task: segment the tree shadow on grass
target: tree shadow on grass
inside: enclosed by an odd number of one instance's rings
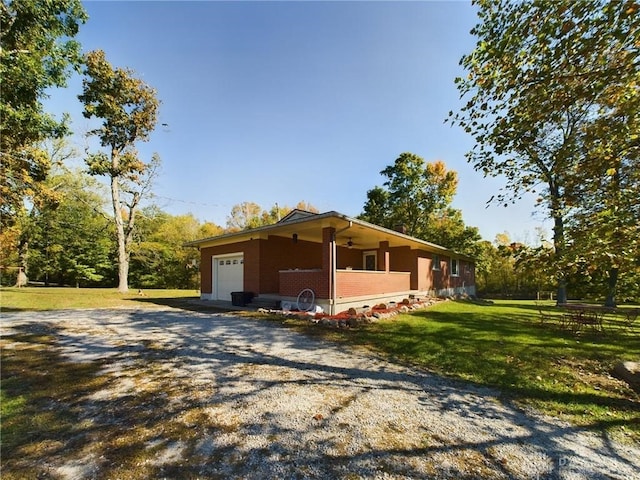
[[[11,307],[4,307],[4,306],[0,308],[0,314],[3,313],[11,313],[27,311],[30,310],[25,308]]]

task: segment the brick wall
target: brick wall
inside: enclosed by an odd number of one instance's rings
[[[279,282],[280,286],[279,295],[287,297],[295,297],[304,289],[309,288],[313,290],[316,298],[326,299],[330,297],[327,278],[328,272],[318,269],[316,270],[284,270],[279,273]]]
[[[258,291],[262,293],[278,293],[280,290],[280,270],[296,269],[305,270],[322,268],[322,253],[321,246],[316,243],[300,240],[294,242],[292,238],[286,237],[271,236],[266,240],[261,240],[260,245],[259,267],[260,269],[260,288]]]
[[[231,245],[226,245],[215,247],[202,248],[200,252],[201,261],[200,262],[201,286],[201,292],[204,294],[208,294],[212,293],[212,257],[220,255],[235,253],[245,253],[245,263],[244,261],[245,272],[244,276],[245,280],[245,287],[247,275],[246,271],[247,267],[247,252],[253,252],[255,247],[251,243],[256,241],[246,241]],[[249,259],[252,259],[251,255],[249,255]]]
[[[397,292],[405,292],[410,290],[410,274],[402,272],[380,272],[357,270],[339,270],[337,273],[337,297],[347,297],[383,294]]]

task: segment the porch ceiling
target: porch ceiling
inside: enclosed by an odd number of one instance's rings
[[[391,247],[409,246],[413,248],[420,246],[419,243],[409,241],[405,238],[401,238],[389,232],[376,230],[360,224],[352,223],[350,227],[348,222],[344,222],[333,225],[329,225],[336,229],[336,242],[338,246],[346,246],[350,240],[355,248],[363,250],[374,249],[379,247],[380,242],[387,241]],[[285,236],[291,236],[296,232],[299,239],[315,242],[322,242],[322,229],[325,226],[313,228],[308,225],[303,228],[291,228],[286,231]]]

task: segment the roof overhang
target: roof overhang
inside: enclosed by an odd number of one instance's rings
[[[426,250],[438,254],[453,255],[458,258],[474,261],[470,257],[458,253],[446,248],[405,234],[344,215],[334,211],[324,213],[270,225],[188,242],[184,246],[204,248],[229,244],[258,239],[266,239],[270,236],[292,237],[296,233],[298,241],[322,242],[322,230],[327,227],[333,227],[336,232],[336,242],[338,246],[345,246],[350,240],[354,247],[363,250],[375,249],[379,248],[380,242],[388,242],[390,247],[408,247],[412,249]]]

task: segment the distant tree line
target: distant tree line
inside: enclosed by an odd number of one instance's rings
[[[118,284],[117,242],[112,215],[109,211],[111,202],[107,187],[83,169],[72,169],[59,164],[53,167],[46,180],[46,187],[56,192],[56,199],[31,208],[28,215],[21,219],[22,228],[30,239],[24,265],[29,281],[44,285],[68,285],[82,287],[102,286],[112,287]],[[191,214],[171,215],[153,203],[140,209],[131,240],[128,282],[134,288],[168,288],[199,289],[199,252],[194,248],[182,247],[185,242],[273,223],[295,207],[318,212],[312,205],[302,201],[293,207],[275,205],[264,211],[255,203],[245,202],[232,207],[225,228],[210,222],[201,222]],[[20,255],[14,244],[2,242],[2,266],[20,265]],[[17,269],[2,268],[0,275],[2,285],[15,285]],[[124,222],[128,221],[125,211]]]

